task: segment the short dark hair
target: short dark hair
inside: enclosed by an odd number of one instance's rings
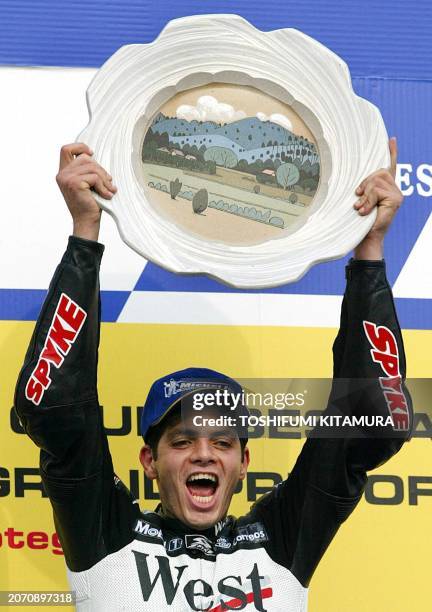
[[[180,423],[182,418],[180,402],[178,406],[174,406],[166,416],[158,423],[152,426],[148,431],[144,442],[150,447],[154,460],[157,460],[158,446],[160,440],[163,434],[166,429],[174,427]],[[241,459],[243,462],[244,456],[244,452],[248,439],[244,437],[239,438],[241,449]]]
[[[158,423],[150,427],[148,431],[146,436],[145,441],[150,447],[154,459],[157,460],[157,450],[159,442],[165,430],[170,427],[175,427],[181,420],[181,414],[180,410],[174,408]]]

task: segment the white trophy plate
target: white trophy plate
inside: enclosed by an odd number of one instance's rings
[[[99,70],[86,93],[91,120],[78,139],[94,149],[94,157],[113,177],[119,192],[109,201],[97,196],[98,204],[114,217],[123,240],[142,256],[175,273],[204,273],[239,288],[264,288],[296,281],[315,263],[342,257],[359,243],[372,226],[376,212],[361,218],[354,209],[356,186],[370,173],[389,164],[387,133],[379,109],[353,92],[348,67],[338,56],[313,39],[294,29],[262,32],[237,15],[203,15],[172,20],[153,43],[122,46]]]

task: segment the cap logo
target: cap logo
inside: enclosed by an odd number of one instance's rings
[[[176,380],[172,378],[170,380],[164,382],[164,394],[166,398],[169,398],[180,393],[182,393],[204,388],[207,389],[211,388],[218,389],[222,389],[229,388],[229,385],[223,383],[219,383],[207,381],[193,381],[185,379]]]

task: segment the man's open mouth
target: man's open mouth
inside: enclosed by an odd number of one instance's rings
[[[202,503],[211,503],[219,484],[217,476],[213,474],[204,472],[196,473],[189,476],[186,482],[186,486],[189,492],[195,501]]]

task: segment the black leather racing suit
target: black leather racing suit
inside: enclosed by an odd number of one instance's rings
[[[98,275],[103,246],[97,243],[71,237],[65,255],[56,271],[38,321],[17,384],[15,407],[26,432],[41,449],[40,466],[43,481],[53,508],[55,524],[63,547],[71,588],[77,592],[79,610],[187,611],[258,610],[304,612],[307,608],[307,588],[313,572],[342,522],[349,516],[361,498],[368,472],[398,451],[408,434],[411,418],[410,402],[399,381],[405,377],[405,360],[402,339],[383,262],[352,261],[347,267],[347,285],[342,307],[340,329],[333,348],[335,377],[372,379],[377,391],[366,397],[359,392],[353,412],[389,415],[392,409],[400,435],[375,438],[308,438],[288,479],[258,501],[246,515],[236,519],[231,516],[207,531],[196,531],[158,512],[141,512],[124,485],[115,475],[98,404],[97,377],[100,307]]]

